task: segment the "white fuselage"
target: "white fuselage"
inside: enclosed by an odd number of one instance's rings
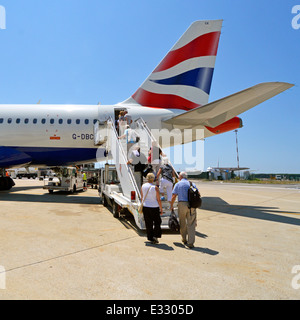
[[[5,168],[23,165],[27,162],[32,162],[30,164],[50,166],[90,162],[95,161],[96,157],[95,152],[98,148],[94,143],[94,122],[98,120],[104,121],[110,118],[115,119],[115,111],[127,109],[133,120],[137,119],[141,117],[146,121],[149,128],[162,129],[162,121],[180,113],[176,110],[159,109],[143,107],[132,105],[66,105],[37,105],[0,105],[0,150],[2,150],[2,159],[0,156],[0,167]],[[8,158],[7,162],[4,158]]]

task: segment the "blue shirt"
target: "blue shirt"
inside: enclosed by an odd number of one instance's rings
[[[186,179],[183,178],[183,179],[176,184],[172,192],[172,194],[174,194],[178,195],[178,201],[188,201],[188,190],[190,186],[190,182]],[[196,187],[194,183],[192,185]]]
[[[136,141],[137,136],[138,136],[135,130],[134,130],[130,128],[129,128],[124,131],[124,135],[126,135],[127,144],[128,143],[135,143]]]

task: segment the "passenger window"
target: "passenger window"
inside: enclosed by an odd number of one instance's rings
[[[33,124],[37,124],[37,119],[35,119],[37,118],[33,119]]]
[[[46,123],[46,119],[44,117],[41,121],[42,124],[45,124]]]
[[[67,124],[71,124],[72,123],[72,119],[68,119],[67,122]]]
[[[11,118],[8,118],[7,122],[10,124],[11,124],[12,120]]]
[[[29,119],[27,117],[24,121],[25,124],[28,124],[29,123]]]
[[[59,124],[63,124],[63,119],[59,119]]]
[[[89,120],[87,119],[85,119],[85,124],[88,125],[89,124]]]
[[[19,124],[21,120],[19,119],[21,118],[17,118],[16,121],[17,124]]]
[[[80,119],[76,119],[76,124],[80,124]]]
[[[50,119],[50,124],[54,124],[55,120],[54,119]]]
[[[3,118],[0,118],[0,124],[4,123],[3,122]]]
[[[94,119],[93,122],[93,124],[97,123],[97,119]]]

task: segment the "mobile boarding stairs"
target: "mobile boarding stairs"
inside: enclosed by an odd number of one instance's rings
[[[126,139],[119,139],[113,119],[111,118],[104,122],[96,122],[94,129],[95,145],[101,146],[106,148],[106,155],[113,160],[113,165],[106,164],[104,169],[101,172],[101,181],[99,184],[99,194],[102,200],[103,206],[111,205],[114,217],[119,217],[121,210],[126,209],[133,215],[137,227],[142,230],[146,230],[143,214],[138,213],[138,209],[141,204],[141,195],[133,173],[133,167],[127,164],[128,160],[127,153],[127,144]],[[140,138],[138,143],[140,147],[140,152],[144,153],[146,160],[150,147],[155,143],[158,147],[160,146],[143,119],[140,118],[135,121],[135,130],[138,134]],[[169,202],[162,199],[163,214],[161,216],[162,221],[161,226],[162,229],[169,229],[168,223],[171,212]],[[174,212],[178,218],[177,200],[174,204]],[[177,175],[176,171],[174,170],[175,174]],[[164,192],[166,198],[166,192]]]

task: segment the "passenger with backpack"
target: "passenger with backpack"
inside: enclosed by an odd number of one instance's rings
[[[195,184],[192,183],[187,180],[187,173],[182,171],[179,175],[179,182],[175,186],[172,192],[171,209],[173,211],[173,206],[177,196],[178,196],[178,212],[180,228],[181,238],[182,236],[182,242],[190,249],[194,248],[196,227],[196,209],[200,204],[196,204],[196,201],[192,201],[192,198],[201,198],[200,194]],[[200,196],[195,196],[197,192]],[[195,195],[190,197],[193,193]]]
[[[174,176],[175,178],[175,174],[174,170],[170,164],[168,159],[169,158],[165,157],[162,160],[162,164],[157,174],[156,180],[159,181],[159,176],[162,175],[162,177],[160,183],[160,191],[164,199],[164,189],[166,189],[167,197],[167,202],[168,200],[170,204],[171,202],[172,197],[173,181]]]

